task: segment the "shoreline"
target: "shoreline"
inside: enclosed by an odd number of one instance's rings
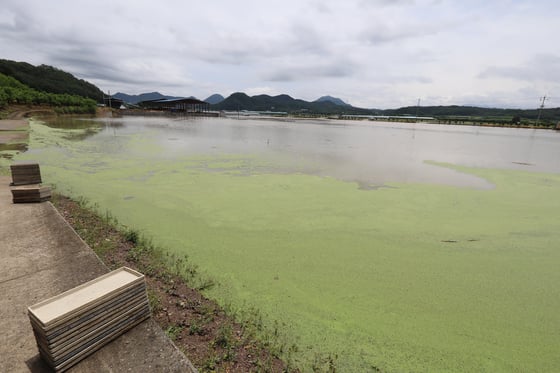
[[[229,314],[214,301],[207,298],[198,290],[189,286],[189,281],[185,277],[185,271],[196,277],[196,265],[189,263],[187,258],[166,258],[161,248],[156,247],[135,230],[119,228],[119,222],[107,212],[104,217],[83,199],[74,200],[55,192],[52,201],[53,205],[76,232],[93,250],[103,263],[111,269],[127,266],[143,273],[146,277],[152,317],[173,342],[201,372],[212,371],[226,371],[247,372],[251,371],[298,372],[291,364],[280,359],[279,352],[282,348],[264,331],[259,329],[254,320],[237,321],[235,316]],[[211,286],[211,280],[206,280],[207,285]],[[175,263],[175,268],[171,267],[171,263]]]
[[[54,192],[52,203],[60,214],[87,244],[107,267],[114,269],[124,265],[143,272],[146,277],[152,317],[164,332],[201,372],[212,371],[234,371],[245,372],[258,370],[299,372],[278,357],[280,348],[271,339],[248,320],[238,322],[215,302],[206,298],[199,290],[189,287],[179,270],[190,269],[192,272],[196,265],[188,263],[181,257],[175,261],[184,267],[171,268],[168,257],[166,262],[161,251],[141,238],[138,232],[130,230],[123,231],[116,220],[106,213],[105,219],[82,199],[76,201]],[[0,146],[7,147],[13,144],[27,143],[29,134],[29,120],[25,119],[25,113],[19,112],[16,119],[0,119]],[[0,174],[9,175],[10,156],[0,157]]]

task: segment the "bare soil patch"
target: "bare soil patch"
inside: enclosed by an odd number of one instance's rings
[[[5,119],[0,121],[0,144],[6,144],[16,142],[25,141],[28,136],[27,128],[28,130],[28,124],[27,120],[19,119]]]
[[[4,120],[0,120],[0,131],[12,131],[23,130],[27,129],[28,125],[27,121],[22,119],[6,119]]]

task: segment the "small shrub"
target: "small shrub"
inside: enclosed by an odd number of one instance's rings
[[[221,325],[217,332],[216,338],[215,338],[213,343],[218,346],[223,348],[227,348],[231,347],[234,341],[233,334],[233,330],[231,326],[229,325]]]
[[[172,341],[176,340],[178,336],[179,336],[183,329],[183,327],[178,325],[169,325],[165,331],[165,332]]]
[[[189,327],[188,331],[189,335],[199,335],[201,336],[206,334],[206,332],[204,328],[201,323],[195,320],[196,321],[193,321]]]
[[[154,291],[148,288],[147,293],[150,308],[154,314],[161,310],[161,304],[160,300]]]
[[[125,239],[129,242],[136,245],[138,243],[139,239],[139,232],[133,229],[127,229],[125,232]]]

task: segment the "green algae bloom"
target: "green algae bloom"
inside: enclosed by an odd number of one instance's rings
[[[111,137],[79,137],[80,130],[54,129],[33,121],[31,128],[30,149],[18,159],[40,159],[44,181],[55,183],[60,190],[75,196],[84,196],[108,210],[124,224],[142,230],[171,252],[185,254],[218,284],[205,293],[234,310],[258,309],[266,328],[275,332],[287,348],[283,352],[306,372],[313,369],[319,357],[331,357],[339,371],[440,372],[536,372],[560,370],[560,283],[559,174],[478,168],[431,162],[427,165],[474,176],[494,186],[480,189],[421,183],[385,182],[384,187],[365,190],[358,183],[306,172],[308,164],[287,167],[283,161],[253,153],[171,153],[155,139],[157,129]]]

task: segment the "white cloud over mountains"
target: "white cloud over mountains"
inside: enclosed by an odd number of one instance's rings
[[[285,93],[297,98],[312,100],[326,94],[340,97],[355,106],[389,108],[415,104],[420,97],[423,105],[470,104],[474,105],[529,108],[538,106],[539,96],[550,95],[549,106],[560,106],[560,54],[554,40],[559,29],[560,9],[555,2],[545,0],[453,1],[435,0],[261,1],[251,0],[198,2],[173,0],[156,2],[142,1],[74,1],[4,0],[0,12],[0,58],[57,66],[91,82],[106,91],[121,91],[132,94],[157,90],[165,94],[204,97],[214,93],[228,94],[238,91],[257,93]]]

